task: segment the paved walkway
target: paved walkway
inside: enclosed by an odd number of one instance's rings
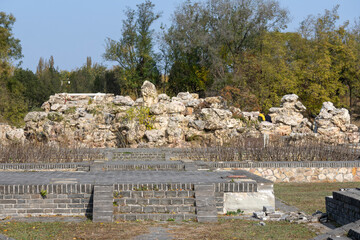
[[[208,183],[229,182],[229,179],[225,176],[234,175],[242,175],[244,179],[250,179],[260,182],[265,180],[256,176],[246,171],[238,170],[236,171],[217,171],[213,172],[203,171],[109,171],[87,172],[63,172],[57,171],[35,172],[0,172],[0,185],[31,184],[46,184],[63,183],[102,184],[125,183]]]
[[[169,233],[166,231],[170,229],[169,228],[157,227],[153,227],[149,228],[150,233],[145,234],[135,237],[134,240],[169,240],[173,239]]]

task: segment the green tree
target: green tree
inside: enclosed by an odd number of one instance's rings
[[[36,74],[41,84],[41,90],[42,98],[44,99],[48,99],[50,95],[60,92],[61,88],[61,76],[59,71],[55,68],[53,56],[50,56],[49,60],[45,60],[42,58],[39,59],[39,62],[37,68]]]
[[[149,80],[155,83],[160,82],[160,73],[156,64],[157,55],[153,51],[153,31],[150,26],[160,17],[160,14],[153,13],[155,5],[150,2],[152,1],[147,1],[144,3],[137,5],[137,10],[129,9],[125,12],[127,18],[123,21],[122,32],[122,36],[118,42],[109,38],[106,41],[106,49],[103,56],[106,61],[116,61],[119,65],[120,68],[117,75],[119,82],[125,83],[126,89],[131,92],[136,96],[138,95],[140,87],[144,80]]]
[[[21,50],[20,40],[15,38],[12,32],[13,26],[15,22],[15,17],[11,14],[7,14],[4,12],[0,12],[0,121],[5,121],[11,124],[16,125],[21,125],[23,117],[27,109],[27,106],[22,97],[21,94],[24,88],[22,84],[10,80],[10,76],[13,74],[14,68],[12,64],[14,60],[18,60],[22,57]]]
[[[177,9],[174,15],[173,23],[164,39],[169,44],[172,51],[170,54],[173,63],[181,61],[183,66],[196,63],[197,66],[189,66],[185,68],[205,69],[209,73],[206,80],[198,78],[199,83],[202,81],[210,84],[214,81],[213,89],[218,90],[229,84],[241,85],[241,88],[246,88],[246,82],[242,75],[243,71],[243,60],[250,51],[259,48],[260,39],[264,32],[284,29],[287,18],[287,11],[281,8],[277,1],[249,0],[209,0],[205,2],[195,2],[187,1]],[[189,57],[194,57],[194,60],[188,60]],[[203,77],[203,73],[199,76]]]
[[[95,91],[100,92],[108,92],[103,88],[95,89],[95,82],[98,77],[99,82],[105,73],[106,68],[98,63],[92,64],[91,57],[87,57],[86,63],[82,67],[75,70],[62,77],[63,84],[63,88],[69,92],[78,93],[86,93]],[[70,86],[68,83],[69,80]]]

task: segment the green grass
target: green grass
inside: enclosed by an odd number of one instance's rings
[[[347,183],[278,183],[274,185],[275,196],[290,205],[295,206],[306,213],[311,214],[318,210],[325,212],[325,197],[332,195],[332,191],[337,191],[341,188],[351,188],[360,187],[360,183],[354,182],[349,182]]]

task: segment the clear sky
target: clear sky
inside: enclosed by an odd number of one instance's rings
[[[111,66],[116,63],[106,62],[101,58],[105,48],[105,38],[119,39],[122,21],[126,7],[136,8],[136,4],[144,2],[140,0],[127,1],[123,0],[35,0],[0,0],[0,11],[13,14],[17,19],[13,29],[16,38],[20,39],[23,51],[22,67],[35,71],[40,57],[47,59],[52,55],[55,61],[55,65],[61,70],[73,70],[85,64],[87,55],[91,57],[93,62],[101,63],[107,66]],[[292,21],[288,26],[288,31],[296,31],[301,21],[311,14],[316,15],[320,13],[323,14],[325,9],[332,9],[336,4],[340,5],[339,14],[341,23],[347,20],[351,22],[360,17],[360,0],[279,0],[281,5],[289,10]],[[155,5],[156,11],[164,13],[154,26],[155,30],[162,23],[170,26],[171,16],[175,9],[184,0],[151,0]]]

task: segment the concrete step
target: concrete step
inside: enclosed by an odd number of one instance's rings
[[[190,213],[181,213],[175,214],[163,213],[159,214],[143,213],[122,213],[120,214],[115,214],[114,217],[115,220],[135,221],[136,220],[144,220],[165,221],[176,221],[191,220],[195,220],[196,218],[196,214]]]
[[[111,185],[95,185],[94,187],[93,204],[93,222],[112,222],[113,220],[113,186]]]
[[[196,184],[195,187],[195,201],[197,217],[198,222],[217,222],[217,212],[215,194],[215,189],[213,184]]]
[[[348,235],[349,238],[353,240],[360,240],[360,227],[358,228],[354,228],[349,230]]]
[[[341,236],[339,237],[330,237],[326,239],[328,240],[352,240],[352,239],[347,237]]]

